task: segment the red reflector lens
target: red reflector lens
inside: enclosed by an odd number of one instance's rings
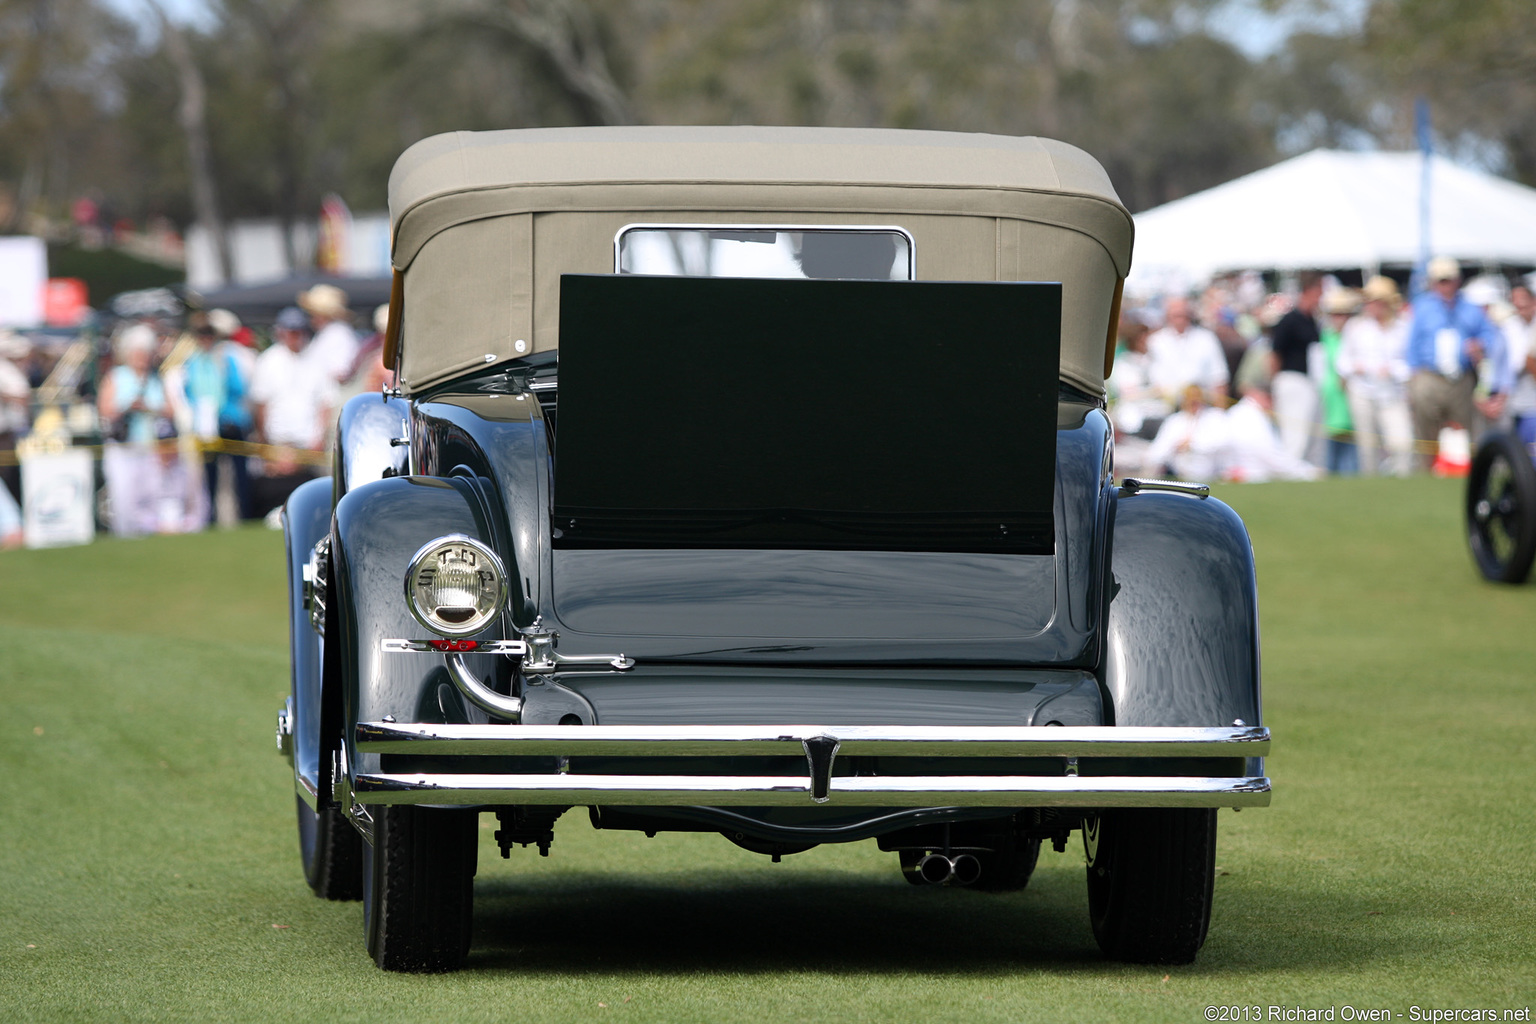
[[[428,640],[429,645],[438,652],[471,652],[477,649],[479,643],[474,640],[456,640],[447,639],[443,640]]]

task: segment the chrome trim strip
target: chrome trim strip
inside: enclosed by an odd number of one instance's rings
[[[1074,727],[972,726],[829,726],[801,725],[723,726],[701,725],[665,726],[603,725],[578,726],[358,723],[355,738],[360,752],[482,755],[649,756],[774,755],[805,756],[805,740],[835,739],[839,756],[876,756],[1256,757],[1268,754],[1271,736],[1267,727],[1186,728],[1089,726]]]
[[[1207,498],[1210,494],[1209,484],[1170,480],[1127,477],[1122,482],[1122,489],[1129,495],[1145,490],[1155,490],[1181,493],[1201,498]]]
[[[475,775],[370,773],[358,775],[354,797],[363,804],[425,803],[439,805],[510,804],[575,804],[757,806],[802,806],[813,802],[811,779],[780,776],[630,776],[569,774]],[[941,777],[845,776],[830,778],[828,793],[820,802],[841,806],[1152,807],[1261,807],[1270,805],[1270,780],[1264,777],[1012,776],[945,776]]]
[[[295,774],[295,792],[306,804],[312,810],[319,810],[319,792],[312,782],[301,775]]]

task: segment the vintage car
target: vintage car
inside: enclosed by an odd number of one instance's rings
[[[401,155],[389,183],[395,277],[386,345],[399,390],[352,399],[341,412],[332,478],[300,487],[284,510],[291,588],[293,692],[278,717],[278,745],[293,761],[303,869],[317,896],[363,900],[367,950],[383,969],[427,972],[460,967],[470,947],[479,814],[495,813],[500,850],[549,844],[574,809],[599,829],[708,832],[776,860],[819,844],[875,840],[911,882],[1015,891],[1027,884],[1041,846],[1084,833],[1091,928],[1111,959],[1188,963],[1204,942],[1211,907],[1217,808],[1267,806],[1253,553],[1242,521],[1200,485],[1113,479],[1104,383],[1133,224],[1095,160],[1054,140],[919,131],[736,127],[499,130],[429,137]]]

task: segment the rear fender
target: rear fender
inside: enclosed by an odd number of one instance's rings
[[[1255,575],[1251,544],[1241,520],[1232,509],[1216,499],[1149,491],[1128,495],[1121,490],[1114,512],[1110,590],[1103,675],[1115,725],[1212,727],[1261,724],[1260,663]]]
[[[377,392],[354,396],[344,405],[338,417],[337,440],[334,452],[334,499],[337,503],[347,491],[372,481],[407,475],[410,405],[405,399],[381,397]]]
[[[337,505],[333,549],[336,607],[334,619],[340,649],[336,664],[350,765],[354,770],[377,770],[378,754],[356,756],[351,743],[357,721],[382,721],[387,715],[399,722],[485,722],[485,715],[462,701],[447,674],[445,656],[437,653],[382,653],[380,643],[384,639],[433,639],[433,635],[416,621],[407,607],[403,584],[410,559],[424,545],[447,534],[462,534],[485,543],[501,557],[511,581],[520,578],[515,562],[499,544],[479,492],[484,485],[472,478],[399,477],[367,483],[350,490]],[[513,583],[509,587],[509,602],[502,614],[473,639],[498,639],[516,636],[511,624],[522,603]],[[502,655],[461,655],[470,671],[487,682],[510,668]]]
[[[323,639],[313,628],[304,597],[305,587],[304,570],[315,544],[330,532],[332,485],[327,477],[306,482],[292,493],[284,506],[283,520],[287,557],[290,606],[290,636],[292,679],[290,723],[296,791],[314,807],[322,785],[321,710]]]

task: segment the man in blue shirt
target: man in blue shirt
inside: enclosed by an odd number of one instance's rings
[[[1412,305],[1412,319],[1405,357],[1412,375],[1409,384],[1409,398],[1422,465],[1431,467],[1437,454],[1439,430],[1452,423],[1471,431],[1479,366],[1487,358],[1497,365],[1503,361],[1503,336],[1482,310],[1461,295],[1461,268],[1455,259],[1437,256],[1427,266],[1428,289],[1416,297]],[[1482,403],[1484,414],[1496,420],[1503,403],[1504,374],[1496,374],[1489,383],[1490,397]]]

